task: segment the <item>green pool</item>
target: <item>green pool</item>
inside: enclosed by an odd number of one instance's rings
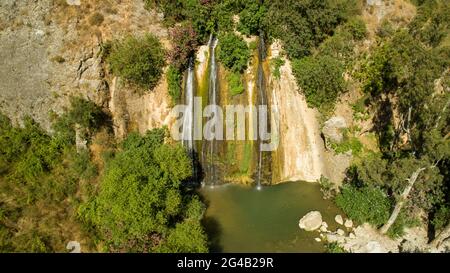
[[[324,252],[324,244],[317,242],[313,239],[320,236],[318,232],[307,232],[299,229],[298,222],[301,217],[310,211],[317,210],[321,212],[324,220],[328,223],[331,229],[335,229],[334,216],[340,212],[330,200],[323,200],[319,185],[303,182],[292,182],[274,186],[259,189],[229,184],[212,188],[207,186],[203,187],[200,191],[208,206],[204,221],[209,237],[212,242],[211,251],[216,252]]]

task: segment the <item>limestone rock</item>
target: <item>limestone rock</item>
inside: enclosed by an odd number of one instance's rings
[[[345,227],[348,228],[352,228],[353,227],[353,223],[351,219],[347,219],[344,224]]]
[[[344,118],[343,117],[335,116],[326,121],[322,130],[323,135],[332,142],[339,143],[343,141],[343,136],[342,129],[347,128],[347,124]]]
[[[385,253],[387,252],[379,242],[375,241],[369,241],[362,250],[362,253]]]
[[[315,238],[316,243],[317,242],[321,242],[321,239],[319,238]]]
[[[343,219],[341,215],[336,215],[335,218],[335,220],[338,224],[343,225],[344,223]]]
[[[322,224],[322,217],[320,212],[316,211],[311,211],[313,212],[310,212],[301,218],[299,222],[299,227],[307,231],[312,231],[318,229]]]
[[[338,229],[336,232],[338,235],[343,236],[345,235],[345,233],[342,229]]]

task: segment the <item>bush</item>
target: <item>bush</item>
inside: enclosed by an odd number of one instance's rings
[[[277,58],[273,58],[271,61],[272,67],[272,74],[276,79],[280,79],[281,75],[280,71],[281,65],[282,67],[285,63],[285,62],[282,58],[278,57]]]
[[[174,104],[180,100],[182,91],[182,85],[181,87],[182,81],[182,75],[179,70],[172,66],[169,66],[167,73],[168,91],[171,98],[173,104]]]
[[[165,64],[165,52],[160,42],[157,37],[151,34],[148,34],[142,37],[135,37],[129,36],[123,39],[124,40],[115,41],[112,46],[111,51],[107,59],[114,74],[123,78],[142,87],[151,89],[155,87],[161,77],[163,68]]]
[[[108,162],[98,195],[93,199],[81,206],[79,212],[80,217],[87,223],[93,225],[105,241],[110,244],[111,248],[126,251],[160,251],[173,252],[177,251],[186,252],[206,252],[206,236],[198,219],[199,209],[198,199],[194,195],[184,192],[181,183],[192,175],[192,163],[182,146],[163,143],[168,132],[164,129],[156,129],[148,132],[144,137],[135,133],[129,135],[122,144],[122,149]]]
[[[268,7],[267,16],[265,16],[264,24],[268,30],[271,37],[282,39],[284,48],[291,59],[304,57],[309,55],[312,49],[316,47],[330,35],[332,35],[336,27],[358,12],[360,9],[359,1],[355,0],[349,1],[343,1],[327,0],[321,1],[299,0],[274,0],[267,3]]]
[[[436,230],[441,230],[449,223],[450,219],[450,207],[448,206],[443,206],[439,208],[435,214],[433,219],[432,222],[433,225]]]
[[[363,223],[367,222],[372,224],[377,227],[382,225],[389,219],[391,204],[389,199],[384,192],[377,188],[373,187],[367,187],[357,188],[351,185],[344,185],[340,194],[337,195],[336,199],[336,203],[350,218],[359,223]]]
[[[325,104],[333,104],[340,93],[344,91],[345,87],[345,82],[343,78],[344,68],[340,62],[334,58],[329,56],[320,56],[316,57],[307,57],[300,60],[293,60],[293,72],[296,77],[299,86],[305,95],[309,106],[320,107]]]
[[[261,5],[255,1],[256,2],[248,2],[246,6],[239,14],[240,21],[239,22],[238,29],[242,34],[249,35],[258,35],[261,28],[262,21],[266,14],[266,7],[263,5]]]
[[[193,28],[191,24],[185,24],[180,26],[177,26],[170,31],[170,36],[172,43],[173,47],[169,54],[169,60],[172,66],[176,68],[181,71],[187,68],[189,62],[189,58],[195,54],[196,49],[198,45],[197,39],[197,35]]]
[[[325,246],[327,254],[328,253],[346,253],[345,249],[341,247],[338,243],[334,242],[330,243],[327,243]]]
[[[242,72],[246,69],[250,56],[250,51],[245,41],[240,37],[233,33],[226,33],[221,35],[220,34],[217,56],[218,60],[227,68],[234,72]]]
[[[362,19],[358,18],[353,18],[343,25],[343,30],[350,33],[353,39],[358,41],[364,39],[367,35],[367,28],[365,23]]]
[[[241,77],[241,74],[233,72],[231,72],[227,77],[228,82],[229,86],[230,94],[233,96],[240,94],[244,92],[244,88]]]

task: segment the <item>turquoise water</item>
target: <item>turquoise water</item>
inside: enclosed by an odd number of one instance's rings
[[[321,212],[324,220],[329,224],[330,228],[335,228],[334,216],[340,212],[330,200],[323,200],[319,185],[303,182],[292,182],[269,187],[263,187],[260,191],[255,188],[230,184],[212,188],[206,186],[200,190],[208,206],[204,221],[209,236],[212,243],[211,252],[325,252],[323,243],[316,242],[314,238],[319,237],[319,232],[307,232],[298,228],[298,222],[301,217],[310,211],[317,210]]]

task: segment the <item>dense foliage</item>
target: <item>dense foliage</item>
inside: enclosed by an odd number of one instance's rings
[[[217,57],[220,62],[227,68],[234,72],[243,72],[247,66],[248,61],[250,57],[250,51],[245,41],[239,36],[233,33],[225,33],[219,37],[219,43],[217,51]]]
[[[169,61],[171,65],[181,71],[187,68],[189,64],[189,59],[194,56],[198,45],[197,34],[193,28],[191,24],[187,23],[182,25],[174,27],[170,32],[170,36],[173,47],[169,54]]]
[[[94,199],[80,208],[80,213],[86,221],[98,229],[101,235],[109,244],[111,250],[190,252],[207,252],[206,237],[199,221],[203,210],[201,202],[195,195],[184,192],[181,182],[192,175],[192,163],[182,146],[163,143],[167,132],[163,129],[156,129],[143,136],[132,134],[123,142],[121,151],[108,163],[98,194]]]
[[[148,34],[142,37],[128,36],[121,40],[117,40],[113,42],[107,59],[114,74],[142,87],[151,89],[155,87],[161,77],[165,63],[165,52],[158,38],[152,34]]]
[[[436,230],[440,230],[448,224],[449,187],[450,183],[448,172],[450,155],[449,126],[450,122],[449,107],[450,97],[448,91],[449,76],[448,71],[450,50],[445,40],[449,38],[448,15],[443,14],[450,6],[448,1],[424,0],[418,6],[418,14],[407,28],[389,29],[382,24],[383,31],[378,32],[379,45],[365,59],[358,75],[363,85],[366,104],[376,111],[373,121],[381,152],[363,158],[354,164],[347,178],[347,185],[336,200],[350,216],[356,219],[370,218],[371,212],[347,205],[346,200],[356,199],[367,189],[376,189],[383,192],[391,204],[390,213],[398,204],[401,212],[390,229],[390,233],[402,234],[403,227],[415,222],[419,212],[426,212],[425,216],[418,220],[433,224]],[[412,181],[412,189],[405,199],[402,195]],[[373,223],[377,225],[384,224],[382,220]],[[432,12],[435,8],[438,14]]]
[[[285,49],[290,58],[300,58],[310,55],[312,49],[316,47],[329,36],[333,34],[335,28],[340,24],[346,21],[348,17],[355,14],[360,11],[359,1],[337,0],[316,1],[312,0],[275,0],[267,2],[268,9],[264,24],[271,36],[282,40]]]
[[[173,104],[174,104],[180,100],[182,91],[182,85],[181,87],[182,81],[182,74],[179,69],[176,68],[170,65],[167,72],[167,76],[168,90],[170,96]]]
[[[68,113],[58,119],[53,136],[48,135],[39,125],[30,118],[25,118],[21,127],[14,127],[6,116],[0,114],[0,252],[64,252],[67,243],[75,239],[84,241],[84,247],[90,249],[92,235],[77,221],[74,212],[85,190],[84,185],[93,179],[97,174],[96,166],[91,162],[91,157],[88,151],[77,152],[74,146],[74,124],[85,125],[87,130],[92,131],[97,130],[102,122],[98,118],[102,116],[91,102],[77,98],[72,100],[72,107]]]
[[[308,57],[298,60],[296,60],[292,63],[294,75],[295,75],[298,83],[306,97],[308,103],[315,107],[319,107],[325,104],[330,104],[334,102],[339,94],[345,90],[345,82],[342,75],[344,72],[344,67],[339,61],[329,56],[318,56],[316,57]]]

